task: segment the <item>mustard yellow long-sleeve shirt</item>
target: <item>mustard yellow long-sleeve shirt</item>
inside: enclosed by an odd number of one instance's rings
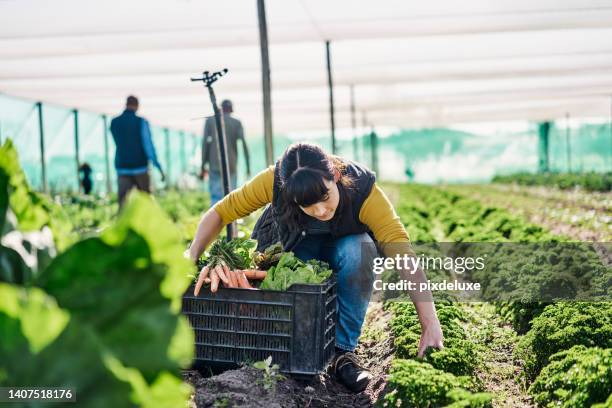
[[[359,221],[368,226],[383,249],[386,256],[392,256],[398,252],[398,247],[391,248],[387,251],[384,244],[389,243],[409,243],[409,238],[405,229],[388,198],[376,183],[363,204],[359,214]],[[220,216],[224,225],[243,217],[264,206],[272,201],[274,176],[274,166],[270,166],[258,174],[251,180],[238,189],[232,192],[213,207]]]

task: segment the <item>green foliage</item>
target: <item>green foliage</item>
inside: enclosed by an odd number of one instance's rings
[[[34,274],[22,257],[23,253],[0,246],[0,262],[5,266],[9,253],[15,262],[21,256],[22,280],[12,269],[12,275],[3,273],[0,291],[0,386],[50,386],[75,388],[80,407],[130,406],[161,407],[184,405],[190,393],[190,387],[183,383],[178,372],[192,361],[194,335],[185,317],[180,314],[181,297],[189,284],[185,271],[192,266],[183,256],[183,247],[179,232],[156,204],[144,194],[133,194],[119,219],[100,236],[91,237],[75,243],[64,250],[47,265],[40,265]],[[33,232],[52,223],[57,210],[52,202],[39,199],[29,191],[24,178],[7,173],[7,169],[19,173],[19,168],[2,165],[0,169],[0,211],[0,221],[6,227],[6,215],[21,213],[16,228],[27,225]],[[14,193],[30,199],[13,207]],[[61,228],[53,231],[61,243]],[[16,229],[10,233],[23,233]],[[6,156],[1,159],[6,165]]]
[[[264,390],[270,390],[274,391],[276,386],[277,382],[286,378],[278,372],[280,368],[278,364],[272,364],[272,356],[269,356],[266,360],[255,362],[253,363],[253,367],[258,369],[262,371],[262,378],[258,380],[258,383],[263,386]]]
[[[493,182],[502,183],[513,183],[530,186],[553,186],[562,189],[568,189],[576,187],[581,187],[588,191],[593,191],[608,192],[612,190],[612,172],[603,173],[590,172],[586,173],[544,173],[540,174],[524,173],[502,176],[497,176],[493,178]]]
[[[548,363],[551,356],[558,352],[569,349],[575,345],[583,345],[587,347],[593,347],[612,348],[612,302],[587,303],[583,302],[563,302],[547,306],[541,315],[533,319],[531,329],[521,340],[515,352],[516,356],[524,361],[524,370],[528,380],[533,380]]]
[[[569,349],[550,356],[550,364],[545,367],[528,390],[534,397],[535,402],[540,406],[550,408],[556,407],[569,408],[577,408],[588,407],[595,403],[604,403],[612,391],[612,349],[589,348],[579,345]]]
[[[278,263],[280,259],[283,254],[283,249],[282,244],[279,242],[268,247],[262,252],[255,251],[252,256],[254,263],[259,270],[267,270]]]
[[[429,363],[435,368],[458,375],[472,375],[480,361],[480,357],[473,342],[466,339],[466,334],[460,323],[468,320],[463,311],[456,305],[439,302],[436,307],[445,340],[443,350],[429,349],[425,355],[425,361]],[[394,338],[395,355],[399,358],[416,358],[418,350],[421,329],[416,310],[412,302],[402,301],[394,301],[387,304],[388,309],[394,313],[390,323],[390,328]]]
[[[475,393],[462,389],[453,389],[447,393],[447,396],[453,401],[444,408],[488,408],[492,406],[492,402],[493,396],[489,393],[483,392]]]
[[[215,240],[208,251],[207,256],[199,261],[199,266],[207,265],[211,267],[218,265],[224,265],[228,266],[230,270],[243,269],[247,269],[252,265],[251,257],[251,253],[256,244],[255,241],[242,238],[236,238],[229,241],[224,237],[220,237]]]
[[[55,201],[60,203],[67,217],[72,224],[72,228],[80,237],[89,236],[94,236],[102,230],[111,225],[118,211],[118,204],[115,197],[102,197],[78,195],[67,195],[55,195]]]
[[[160,205],[174,222],[182,222],[186,219],[196,216],[198,220],[202,212],[210,206],[210,200],[207,193],[199,191],[188,191],[164,190],[156,194],[156,199]]]
[[[475,394],[467,390],[473,385],[469,377],[458,376],[436,369],[427,363],[411,360],[395,359],[392,363],[388,380],[388,387],[390,392],[386,394],[382,405],[386,407],[406,406],[417,407],[440,407],[450,405],[456,407],[491,407],[492,395],[484,393]]]
[[[311,260],[304,262],[298,258],[291,252],[287,252],[282,255],[277,265],[270,268],[267,273],[266,277],[262,282],[260,289],[264,289],[279,290],[283,291],[288,289],[292,284],[299,283],[305,283],[318,284],[324,282],[332,275],[332,271],[327,263],[315,260]]]
[[[516,244],[482,245],[472,248],[474,250],[495,255],[488,257],[485,268],[481,271],[476,270],[471,273],[471,279],[481,283],[485,300],[498,301],[498,310],[503,317],[512,322],[515,329],[520,333],[524,333],[528,330],[531,320],[539,314],[548,303],[564,300],[605,300],[610,299],[608,282],[612,279],[612,268],[604,266],[599,256],[590,243],[547,243]],[[479,255],[471,252],[472,256]]]
[[[54,234],[54,239],[58,249],[62,250],[76,240],[76,235],[72,233],[72,226],[63,211],[47,197],[31,190],[27,183],[25,175],[19,164],[18,154],[9,138],[0,148],[0,168],[8,179],[8,206],[15,215],[17,228],[22,232],[39,231],[45,226],[50,227]]]
[[[176,226],[181,230],[182,238],[185,243],[189,243],[193,239],[203,212],[209,208],[210,204],[210,199],[208,193],[200,191],[187,191],[163,190],[155,193],[155,197],[159,204],[170,217]]]
[[[422,205],[406,200],[402,200],[396,208],[396,211],[400,217],[403,224],[407,231],[412,242],[421,243],[429,243],[437,241],[431,232],[432,222],[432,214]]]
[[[417,220],[418,229],[422,228],[439,239],[466,243],[479,242],[479,245],[455,245],[452,255],[477,257],[487,253],[486,268],[480,271],[474,269],[465,277],[481,284],[483,299],[499,302],[499,310],[505,318],[511,322],[516,330],[523,334],[529,329],[531,320],[541,312],[546,304],[556,299],[606,299],[612,279],[612,269],[604,266],[591,245],[584,243],[560,243],[565,237],[556,236],[499,208],[487,207],[472,199],[442,189],[416,185],[400,186],[401,197],[405,197],[400,208],[413,208],[418,215],[398,212],[403,220]],[[428,223],[418,222],[420,216]]]

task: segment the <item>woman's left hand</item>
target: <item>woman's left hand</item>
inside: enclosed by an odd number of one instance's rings
[[[435,320],[432,320],[423,325],[422,326],[422,333],[420,339],[417,358],[423,358],[424,354],[428,347],[432,347],[440,349],[444,348],[443,347],[443,333],[439,321],[436,317]]]

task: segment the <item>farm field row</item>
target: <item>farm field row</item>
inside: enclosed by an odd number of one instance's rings
[[[612,302],[601,302],[596,305],[585,302],[566,302],[546,305],[541,303],[521,304],[494,304],[498,317],[486,313],[489,306],[472,304],[458,304],[462,311],[481,323],[481,337],[488,339],[483,344],[481,362],[477,366],[478,378],[483,380],[484,389],[494,395],[493,406],[554,406],[579,407],[604,402],[612,393],[612,384],[601,377],[608,378],[612,372],[610,354],[612,327]],[[398,212],[415,241],[505,242],[543,242],[569,239],[554,235],[540,227],[526,222],[522,217],[511,214],[503,209],[492,207],[473,199],[473,195],[461,194],[472,189],[453,189],[418,186],[400,186]],[[497,277],[477,274],[471,277],[485,283]],[[610,284],[610,268],[598,270]],[[406,383],[395,381],[396,389],[407,390]],[[457,319],[463,329],[473,326],[465,320]],[[451,402],[447,399],[432,404],[432,406],[442,406]],[[586,258],[598,259],[597,253],[591,250]],[[490,361],[506,361],[505,365],[489,365]],[[493,338],[504,338],[502,346]],[[569,367],[574,367],[571,375],[566,372]]]
[[[520,216],[533,223],[544,226],[553,233],[570,237],[574,240],[597,242],[612,242],[612,193],[588,193],[576,191],[562,191],[555,189],[539,187],[528,187],[513,185],[470,185],[468,186],[445,186],[444,190],[468,196],[486,205],[504,208],[513,214]]]
[[[510,175],[494,177],[493,182],[506,183],[513,183],[530,186],[543,186],[554,187],[568,190],[577,188],[592,191],[608,192],[612,191],[612,172],[603,173],[588,172],[586,173],[519,173]]]

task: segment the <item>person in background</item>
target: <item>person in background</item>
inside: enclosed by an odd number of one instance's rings
[[[211,206],[222,199],[224,195],[222,181],[220,161],[217,152],[217,142],[215,118],[214,116],[207,118],[205,123],[202,150],[201,179],[204,179],[208,174],[210,197],[211,195]],[[250,178],[250,159],[247,145],[244,135],[242,123],[231,115],[233,111],[232,101],[224,100],[221,105],[223,114],[227,144],[227,153],[230,177],[230,190],[237,188],[237,143],[239,139],[242,143],[247,173],[247,179]]]
[[[91,177],[92,169],[89,164],[86,162],[79,167],[79,174],[81,178],[81,186],[83,190],[84,194],[88,195],[92,192],[93,182]]]
[[[136,114],[139,107],[139,100],[134,96],[128,96],[125,109],[122,114],[114,118],[111,122],[110,129],[116,145],[115,166],[118,179],[118,196],[120,207],[124,203],[127,193],[133,188],[146,192],[150,192],[150,179],[148,167],[149,161],[160,171],[162,182],[165,182],[165,175],[157,158],[148,121]]]

